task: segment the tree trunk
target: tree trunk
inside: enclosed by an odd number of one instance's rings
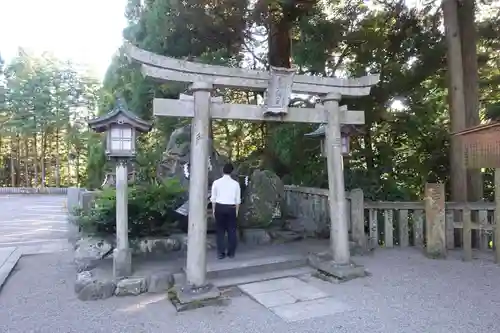
[[[290,36],[292,25],[292,19],[286,9],[281,8],[270,10],[270,18],[268,46],[269,52],[269,66],[289,68],[291,67],[290,58],[291,60],[291,41]]]
[[[374,157],[372,143],[371,133],[369,129],[365,132],[365,133],[363,137],[364,145],[364,154],[363,154],[365,159],[366,165],[367,170],[375,170],[374,163]],[[369,128],[368,126],[365,128]]]
[[[46,179],[46,157],[47,134],[46,132],[42,132],[41,136],[42,142],[42,146],[40,159],[41,167],[41,187],[43,188],[45,187]]]
[[[24,161],[25,171],[25,186],[27,187],[32,187],[31,180],[29,169],[29,162],[30,164],[29,157],[29,149],[28,138],[24,139],[25,157]]]
[[[17,161],[16,154],[16,149],[14,149],[14,143],[15,143],[13,139],[11,139],[11,143],[10,144],[11,148],[10,157],[10,173],[11,183],[11,187],[16,187],[16,164],[15,162]]]
[[[467,128],[480,124],[479,111],[479,81],[477,57],[477,33],[475,23],[475,6],[474,1],[462,1],[457,10],[461,43],[463,69],[463,79],[465,114],[465,124]],[[483,187],[482,174],[480,169],[467,170],[467,196],[469,201],[478,201],[483,199]]]
[[[290,68],[291,66],[290,60],[291,56],[291,44],[290,35],[292,24],[290,17],[285,9],[280,6],[275,6],[278,8],[269,8],[268,56],[269,66],[278,67]],[[281,124],[272,122],[268,122],[265,126],[267,127],[267,135],[265,139],[265,145],[263,157],[263,167],[273,169],[279,164],[281,164],[273,148],[273,131]]]
[[[450,108],[451,131],[456,132],[465,129],[465,107],[463,83],[463,73],[460,36],[458,23],[457,6],[456,0],[443,0],[442,5],[444,23],[447,48],[448,78],[449,79],[448,90]],[[462,150],[458,138],[452,135],[451,140],[450,162],[451,170],[450,180],[451,186],[451,200],[457,202],[465,202],[467,199],[467,182],[466,171],[462,156]]]
[[[75,163],[75,168],[76,186],[79,186],[80,180],[80,176],[79,172],[80,166],[80,153],[78,152],[77,151]]]
[[[59,141],[60,139],[60,135],[59,128],[57,128],[56,131],[56,153],[55,160],[56,158],[55,165],[55,179],[56,187],[60,187],[61,184],[60,179],[60,145]]]
[[[38,187],[38,156],[37,152],[38,146],[37,134],[34,134],[33,153],[33,158],[34,178],[34,186],[35,188]]]
[[[15,186],[20,186],[21,182],[20,173],[21,175],[21,166],[20,161],[21,157],[20,152],[21,152],[20,139],[18,133],[16,136],[16,158],[15,162],[16,166],[15,171],[16,169],[15,179],[15,183],[14,181]]]
[[[228,121],[224,121],[223,126],[224,133],[225,137],[225,146],[227,155],[231,161],[232,158],[233,160],[233,148],[232,144],[234,141],[235,136],[233,135],[232,137],[229,127]]]

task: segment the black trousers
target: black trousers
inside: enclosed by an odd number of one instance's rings
[[[236,217],[236,209],[235,205],[227,205],[216,203],[215,208],[216,229],[216,233],[217,249],[219,255],[225,255],[227,250],[228,256],[234,256],[237,244]],[[226,244],[226,232],[227,234],[227,247]]]

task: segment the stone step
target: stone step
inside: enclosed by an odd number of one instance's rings
[[[210,281],[211,283],[220,288],[245,284],[256,282],[265,281],[274,279],[281,278],[304,275],[309,274],[316,272],[316,269],[309,266],[304,266],[304,267],[282,270],[278,270],[265,273],[253,274],[224,278],[215,279]]]
[[[241,260],[229,259],[229,258],[215,262],[209,263],[207,266],[207,279],[225,278],[252,274],[256,274],[289,269],[305,266],[308,264],[307,257],[302,255],[281,255],[277,256],[273,256]]]
[[[16,247],[10,247],[6,248],[0,248],[0,291],[7,279],[19,260],[22,254],[22,250]]]
[[[237,257],[233,259],[228,258],[214,262],[209,262],[207,265],[207,279],[211,280],[227,278],[266,273],[274,271],[280,271],[307,266],[307,257],[302,255],[282,255],[278,256],[272,256],[246,259]]]

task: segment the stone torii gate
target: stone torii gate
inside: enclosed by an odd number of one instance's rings
[[[367,96],[372,86],[379,82],[379,74],[352,79],[326,78],[302,75],[296,75],[293,69],[271,68],[270,72],[243,69],[189,62],[158,55],[138,48],[130,44],[126,44],[126,52],[130,58],[142,64],[142,73],[146,76],[163,82],[171,81],[192,83],[190,90],[194,97],[181,95],[180,99],[154,99],[153,106],[155,116],[184,117],[193,118],[191,138],[192,142],[189,196],[189,218],[186,272],[188,285],[197,288],[207,285],[206,276],[206,227],[208,148],[210,118],[243,120],[309,123],[327,123],[326,139],[327,167],[328,171],[331,225],[331,249],[329,258],[330,266],[347,268],[352,266],[350,259],[348,236],[348,226],[345,205],[345,193],[342,160],[340,124],[364,124],[364,111],[349,111],[345,108],[340,108],[339,103],[342,96]],[[211,91],[216,87],[223,87],[266,92],[266,104],[262,105],[225,104],[219,99],[211,98]],[[313,108],[288,108],[291,92],[321,96],[322,103]],[[329,270],[322,266],[322,270]]]

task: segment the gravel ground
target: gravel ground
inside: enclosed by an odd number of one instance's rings
[[[178,314],[163,296],[149,296],[117,298],[94,302],[82,302],[77,300],[72,290],[75,274],[69,252],[23,257],[0,293],[0,332],[17,333],[41,332],[46,333],[98,332],[117,333],[175,332],[190,333],[226,332],[238,333],[351,332],[438,333],[500,332],[500,267],[487,260],[476,260],[469,264],[456,259],[440,260],[430,260],[413,250],[389,250],[380,250],[372,257],[365,257],[358,259],[373,273],[371,277],[334,285],[314,279],[309,282],[356,310],[331,316],[290,323],[285,322],[260,305],[245,296],[234,297],[229,306],[205,308]]]

